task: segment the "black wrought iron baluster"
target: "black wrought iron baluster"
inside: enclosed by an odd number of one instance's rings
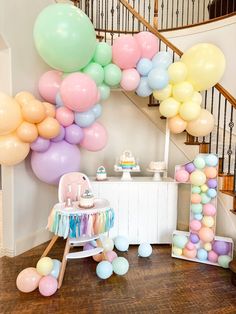
[[[177,5],[176,12],[176,27],[178,27],[179,15],[179,0],[177,0],[177,4],[175,5]]]
[[[174,0],[172,0],[172,4],[171,17],[171,28],[173,28],[174,18]]]
[[[200,18],[200,0],[198,0],[198,4],[197,17],[197,21],[199,24]]]
[[[221,95],[222,95],[219,91],[218,102],[218,112],[217,123],[217,127],[216,142],[216,154],[218,154],[219,144],[219,138],[220,122],[220,117],[221,101]]]
[[[119,0],[117,0],[117,8],[116,6],[117,10],[117,29],[119,33],[120,31],[120,4]]]
[[[233,114],[234,108],[231,104],[231,110],[229,126],[230,130],[229,133],[230,133],[229,140],[229,147],[227,151],[228,157],[228,174],[232,173],[231,172],[231,164],[232,148],[232,137],[234,124],[233,119]]]
[[[163,23],[164,19],[163,21],[164,17],[164,0],[162,0],[161,7],[161,29],[163,29]]]
[[[111,35],[110,33],[111,37],[111,44],[113,44],[113,40],[114,34],[113,29],[114,31],[114,11],[115,13],[114,6],[114,0],[112,0],[111,12]]]
[[[194,15],[195,11],[194,13],[195,9],[195,0],[192,0],[192,24],[194,24]]]
[[[98,34],[100,35],[101,25],[101,18],[100,14],[101,10],[101,0],[98,0],[98,8],[97,12],[98,20],[97,27],[99,30]]]
[[[94,25],[94,0],[91,0],[91,20]]]
[[[145,1],[143,1],[143,18],[146,19],[146,8]],[[143,25],[143,30],[145,30],[144,26],[145,27],[144,25]]]
[[[101,24],[99,28],[100,29],[107,31],[106,30],[104,23],[104,15],[105,17],[104,10],[105,12],[104,4],[104,0],[102,0],[101,5],[100,11],[101,10],[100,16],[101,14],[101,18],[100,20]]]
[[[211,111],[210,109],[211,114],[213,114],[214,106],[214,95],[215,87],[212,87],[211,96]],[[212,138],[212,133],[210,133],[209,140],[209,151],[211,154]]]
[[[204,109],[208,108],[207,107],[207,103],[208,91],[205,91],[204,100]],[[206,139],[205,135],[203,138],[203,143],[205,143]]]
[[[184,0],[182,0],[182,25],[181,26],[185,25],[184,24]]]
[[[139,20],[138,22],[138,31],[140,32],[141,27],[141,23]],[[138,0],[138,12],[140,15],[140,0]]]
[[[167,4],[166,8],[167,6],[166,13],[166,29],[170,28],[168,26],[169,22],[168,24],[169,18],[169,14],[168,16],[169,10],[169,0],[167,0]]]
[[[227,1],[226,10],[226,14],[230,13],[229,12],[229,0],[225,0]]]
[[[223,14],[223,1],[221,0],[220,7],[220,16],[224,15]],[[233,0],[233,4],[235,1]]]
[[[214,12],[215,10],[214,17],[218,16],[217,15],[217,6],[215,2]],[[228,0],[226,0],[226,1],[227,1]]]
[[[108,17],[109,19],[108,14],[108,1],[110,0],[105,0],[105,29],[104,38],[106,43],[107,39],[107,31],[106,31],[108,28]]]
[[[148,20],[149,24],[153,24],[151,22],[151,0],[149,0],[148,7]]]
[[[128,24],[127,25],[128,20],[128,16],[129,12],[127,8],[126,7],[125,18],[125,30],[124,28],[125,34],[127,32],[127,28]]]
[[[87,16],[89,16],[89,0],[85,0],[85,11],[84,11]]]
[[[189,8],[190,4],[190,0],[188,0],[187,7],[187,21],[186,25],[190,24],[189,23],[189,10],[190,12]]]
[[[125,21],[125,8],[122,4],[122,32],[124,29],[125,23],[124,25]]]
[[[135,17],[136,16],[132,15],[132,34],[134,34],[134,27]],[[133,8],[135,8],[135,0],[133,0]]]
[[[206,4],[206,0],[203,0],[203,21],[205,21],[205,16]]]
[[[222,171],[224,174],[224,167],[225,151],[225,144],[226,128],[226,124],[227,108],[227,100],[225,97],[224,113],[223,129],[223,139],[222,154]]]

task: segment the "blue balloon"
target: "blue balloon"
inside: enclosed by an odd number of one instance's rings
[[[53,261],[53,268],[50,274],[51,275],[57,279],[59,276],[61,266],[61,262],[59,260],[55,259],[51,260]]]
[[[141,76],[147,76],[150,71],[151,71],[153,66],[152,65],[152,61],[146,58],[141,58],[138,63],[136,67],[136,68],[138,72]]]
[[[100,117],[102,113],[102,106],[100,104],[96,104],[95,107],[94,105],[92,109],[91,109],[94,114],[96,119]]]
[[[215,198],[217,195],[217,191],[215,189],[211,188],[207,190],[206,194],[211,198]]]
[[[213,167],[217,166],[218,162],[218,157],[214,154],[209,154],[205,157],[205,161],[207,166],[211,166]]]
[[[161,68],[155,68],[151,70],[148,75],[148,86],[154,90],[160,90],[164,88],[168,85],[169,81],[169,78],[168,73],[165,69]]]
[[[203,215],[201,214],[195,214],[194,217],[195,219],[201,221],[203,217]]]
[[[96,268],[96,273],[98,277],[102,279],[106,279],[110,277],[112,275],[113,271],[113,267],[111,263],[107,261],[103,261],[99,263]]]
[[[169,66],[173,63],[173,59],[171,54],[170,52],[162,51],[160,52],[159,52],[154,56],[152,60],[153,68],[159,67],[160,68],[168,69]]]
[[[199,249],[197,252],[197,258],[202,261],[203,261],[207,260],[208,254],[206,250],[204,249]]]
[[[152,246],[148,243],[143,243],[139,245],[138,250],[138,255],[141,257],[149,257],[152,253]]]
[[[95,115],[92,110],[88,110],[90,111],[83,112],[79,112],[75,113],[75,122],[79,127],[83,128],[88,127],[94,123],[95,119]]]
[[[141,97],[147,97],[151,95],[153,91],[150,87],[148,83],[148,78],[146,77],[141,77],[139,85],[137,89],[136,90],[137,95]]]
[[[55,99],[56,104],[56,108],[63,107],[64,105],[63,101],[62,101],[60,93],[58,92],[56,95],[56,101]]]
[[[114,244],[117,250],[122,251],[120,252],[124,252],[128,250],[129,246],[129,242],[127,238],[123,236],[117,236],[114,240]]]
[[[99,86],[98,87],[98,88],[100,92],[100,100],[105,100],[109,98],[110,94],[110,87],[104,83]]]

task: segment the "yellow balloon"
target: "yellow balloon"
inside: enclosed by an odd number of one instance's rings
[[[17,128],[16,133],[20,140],[24,142],[30,143],[36,140],[38,136],[38,133],[37,128],[35,125],[25,121]]]
[[[28,154],[30,150],[30,147],[28,143],[23,143],[18,137],[15,133],[11,133],[11,134],[0,136],[0,164],[9,166],[17,164],[24,160]]]
[[[176,84],[186,80],[187,75],[188,71],[187,66],[182,62],[178,61],[171,64],[168,69],[169,78],[171,83]]]
[[[214,118],[212,114],[208,111],[205,109],[201,109],[201,111],[199,117],[195,120],[189,121],[186,129],[187,131],[190,135],[198,137],[199,136],[206,136],[210,134],[214,127]]]
[[[28,104],[29,101],[35,99],[35,97],[30,93],[26,91],[21,91],[23,92],[18,92],[20,93],[16,94],[15,98],[18,103],[22,106],[26,104]]]
[[[173,246],[172,251],[173,254],[177,256],[181,256],[182,254],[182,249],[181,249],[177,247]]]
[[[190,176],[190,181],[192,185],[200,186],[204,184],[206,181],[206,175],[200,170],[196,170],[192,172]]]
[[[47,257],[44,257],[40,259],[37,263],[36,268],[37,272],[41,275],[46,276],[50,274],[53,268],[53,260],[51,258]]]
[[[21,112],[20,107],[16,100],[13,98],[1,92],[0,93],[0,135],[3,135],[8,134],[15,130],[21,124],[22,120]]]
[[[203,193],[207,192],[208,188],[209,187],[205,184],[201,186],[201,190]]]
[[[38,123],[42,121],[46,116],[46,111],[45,107],[41,101],[34,99],[32,100],[31,100],[26,104],[22,106],[22,113],[23,117],[27,122],[34,123]]]
[[[201,43],[192,47],[185,52],[180,60],[187,66],[188,71],[187,80],[193,84],[195,91],[201,91],[206,90],[212,87],[222,78],[225,68],[225,59],[224,55],[220,49],[216,46],[212,44],[205,43]]]
[[[215,222],[214,218],[211,216],[204,216],[202,220],[202,224],[205,226],[210,228],[214,226]]]
[[[194,89],[192,85],[192,84],[187,81],[183,81],[185,82],[181,82],[173,86],[173,97],[178,101],[183,102],[187,101],[191,99],[194,93]]]
[[[179,115],[175,115],[177,116],[168,119],[168,127],[172,133],[177,134],[181,133],[185,130],[187,126],[187,122],[182,119]]]
[[[211,251],[212,249],[212,245],[209,241],[208,243],[205,243],[204,246],[203,246],[206,251]]]
[[[202,104],[202,95],[198,92],[194,91],[193,95],[191,99],[191,101],[192,101],[200,105]]]
[[[166,87],[160,90],[155,90],[153,93],[153,97],[157,100],[162,101],[170,97],[172,93],[172,85],[170,84],[169,83]]]
[[[190,101],[186,101],[180,106],[179,113],[180,117],[186,121],[190,121],[194,120],[198,118],[201,112],[201,108],[200,105],[194,102]]]
[[[179,110],[180,104],[178,101],[171,97],[161,102],[159,108],[161,115],[167,118],[169,118],[173,117],[177,115]]]
[[[39,135],[44,138],[49,139],[56,137],[60,132],[60,125],[57,120],[51,117],[46,117],[42,122],[37,125]]]

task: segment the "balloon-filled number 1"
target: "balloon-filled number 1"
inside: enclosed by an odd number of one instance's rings
[[[198,154],[194,161],[185,165],[176,167],[175,176],[176,181],[180,183],[191,183],[191,196],[190,215],[189,232],[179,231],[174,231],[172,245],[172,257],[198,262],[219,266],[227,268],[233,257],[233,242],[231,238],[215,236],[216,219],[217,209],[217,187],[218,183],[217,179],[218,171],[218,157],[213,154]]]

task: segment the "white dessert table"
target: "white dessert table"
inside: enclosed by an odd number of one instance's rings
[[[155,244],[168,243],[172,243],[172,232],[176,230],[177,220],[177,201],[178,185],[172,178],[165,178],[161,181],[153,181],[153,177],[133,177],[133,181],[121,181],[119,177],[109,177],[107,181],[96,181],[94,178],[90,179],[95,197],[104,198],[108,200],[115,213],[114,227],[109,232],[109,236],[114,237],[118,235],[123,235],[127,237],[131,244],[138,244],[143,242],[147,242]]]

